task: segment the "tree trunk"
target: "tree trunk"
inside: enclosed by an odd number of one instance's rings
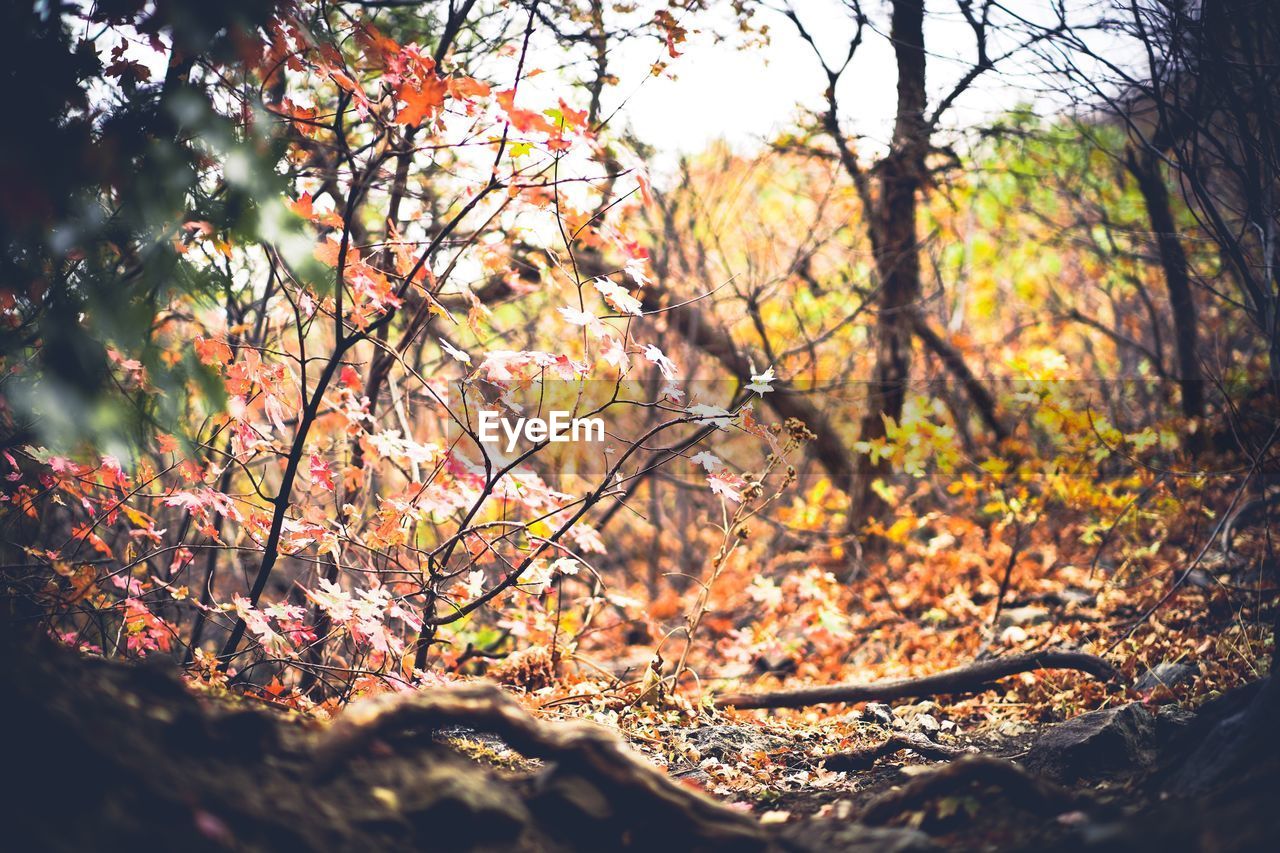
[[[861,422],[860,441],[873,441],[886,435],[885,418],[900,420],[911,366],[914,305],[920,295],[920,274],[917,239],[917,194],[923,184],[925,155],[930,135],[924,116],[926,101],[922,0],[894,0],[891,29],[898,72],[896,118],[890,153],[878,164],[879,197],[867,215],[875,262],[880,281],[876,335],[876,363],[868,391],[866,413]],[[856,527],[881,508],[870,485],[887,470],[883,459],[873,464],[868,455],[860,455],[851,494],[850,525]]]
[[[1198,336],[1197,313],[1189,277],[1187,260],[1172,213],[1169,195],[1157,157],[1150,150],[1139,154],[1130,151],[1127,161],[1128,169],[1134,175],[1145,202],[1148,218],[1155,240],[1168,291],[1175,332],[1175,342],[1182,410],[1188,418],[1202,415],[1204,405],[1203,378],[1198,357]]]

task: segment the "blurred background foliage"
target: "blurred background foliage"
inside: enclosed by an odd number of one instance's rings
[[[149,430],[180,433],[190,399],[183,389],[194,379],[217,402],[222,390],[189,351],[175,352],[156,342],[176,296],[216,303],[232,285],[225,265],[188,262],[183,250],[194,224],[228,243],[250,240],[265,228],[263,199],[279,199],[286,185],[276,169],[284,144],[261,131],[261,123],[237,123],[216,107],[208,69],[236,63],[245,44],[273,13],[273,3],[249,2],[100,2],[82,19],[62,15],[59,3],[8,3],[0,14],[0,53],[11,120],[21,124],[0,135],[0,181],[5,188],[0,205],[0,298],[21,319],[0,338],[0,355],[14,369],[4,380],[5,446],[34,442],[65,449],[92,443],[107,451],[128,456]],[[157,69],[115,53],[111,63],[101,61],[99,41],[126,21],[168,61]],[[112,379],[112,357],[134,359],[145,369],[157,393],[141,393]]]

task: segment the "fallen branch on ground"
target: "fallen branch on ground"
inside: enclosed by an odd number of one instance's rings
[[[944,760],[953,760],[972,754],[972,750],[955,748],[936,743],[919,733],[891,733],[885,741],[870,747],[833,754],[824,758],[823,762],[828,770],[840,772],[870,769],[878,759],[908,748],[925,758]]]
[[[891,700],[979,692],[1000,679],[1013,675],[1040,669],[1068,669],[1084,672],[1104,680],[1115,678],[1117,673],[1108,662],[1098,656],[1076,651],[1050,650],[1036,653],[1008,656],[980,662],[923,677],[891,680],[867,684],[845,684],[758,693],[728,694],[716,697],[716,707],[734,707],[738,709],[791,708],[820,704]]]

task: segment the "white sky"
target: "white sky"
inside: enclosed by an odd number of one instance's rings
[[[719,26],[706,26],[683,45],[683,54],[660,79],[647,75],[653,60],[667,56],[651,42],[628,45],[614,57],[613,71],[620,77],[611,106],[626,97],[621,115],[643,140],[656,147],[667,161],[680,153],[693,153],[719,137],[744,147],[794,126],[798,106],[823,107],[826,78],[809,45],[802,40],[791,22],[779,13],[763,10],[757,20],[769,24],[770,44],[739,49],[740,37],[717,43],[713,35],[734,36],[736,31],[725,14]],[[850,132],[865,135],[864,149],[888,137],[896,98],[896,75],[885,4],[870,0],[864,4],[872,19],[861,45],[838,90],[844,127]],[[973,35],[952,0],[931,0],[926,13],[927,83],[931,104],[937,101],[971,65],[976,54]],[[1001,65],[1002,73],[989,72],[962,98],[943,125],[969,126],[1021,103],[1035,101],[1035,77],[1025,55]],[[843,59],[854,26],[839,0],[795,0],[802,20],[833,66]],[[1010,5],[1021,15],[1043,19],[1048,0],[1014,0]],[[1009,48],[997,33],[988,51],[993,58]]]

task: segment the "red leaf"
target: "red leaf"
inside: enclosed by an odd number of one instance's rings
[[[329,464],[316,454],[312,454],[310,458],[310,464],[309,468],[313,483],[318,483],[327,491],[331,492],[335,491],[335,485],[332,478],[332,472]]]

